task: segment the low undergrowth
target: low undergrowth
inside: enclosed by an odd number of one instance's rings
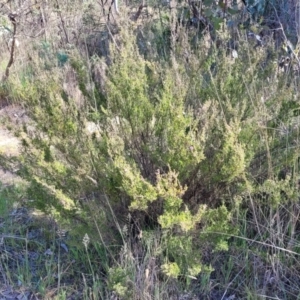
[[[22,147],[20,156],[13,157],[0,153],[0,160],[5,169],[14,171],[27,182],[22,190],[2,188],[0,208],[4,215],[1,236],[1,274],[6,288],[40,299],[264,299],[298,299],[299,283],[299,221],[299,79],[296,67],[298,59],[296,50],[290,50],[289,59],[283,64],[279,57],[282,53],[271,36],[265,36],[263,41],[243,27],[231,27],[220,18],[212,18],[214,27],[208,22],[208,30],[179,22],[177,14],[163,10],[156,19],[149,17],[144,24],[120,18],[114,25],[118,30],[107,27],[109,35],[107,53],[101,57],[70,41],[64,26],[67,42],[59,45],[46,42],[28,44],[31,57],[1,84],[1,96],[26,111],[26,119],[13,120],[9,116],[1,121],[20,141]],[[17,207],[9,207],[16,201]]]

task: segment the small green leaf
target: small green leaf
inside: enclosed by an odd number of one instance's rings
[[[162,264],[162,269],[164,273],[168,276],[173,278],[177,278],[178,277],[180,273],[180,269],[178,265],[175,263],[167,263],[163,265]]]
[[[212,23],[215,29],[215,30],[219,30],[221,28],[221,24],[223,21],[223,19],[218,17],[213,17],[212,19]]]
[[[108,111],[101,105],[100,107],[102,112],[106,115],[108,115]]]
[[[230,8],[227,8],[227,12],[232,15],[234,15],[239,13],[239,10],[234,9]]]

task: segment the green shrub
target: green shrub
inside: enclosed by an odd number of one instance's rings
[[[76,85],[81,93],[83,103],[79,106],[63,89],[63,67],[44,71],[37,67],[34,73],[40,75],[39,80],[10,78],[11,96],[23,102],[28,109],[33,124],[23,126],[23,149],[21,175],[29,181],[28,196],[34,198],[33,205],[48,212],[54,211],[64,217],[79,220],[93,228],[97,209],[103,209],[104,222],[103,229],[113,227],[123,243],[134,240],[135,248],[142,248],[133,229],[125,238],[120,228],[129,213],[133,215],[133,222],[140,232],[155,228],[160,230],[161,251],[155,254],[165,275],[174,278],[193,278],[203,270],[210,269],[202,262],[202,253],[206,247],[215,251],[227,250],[229,236],[238,233],[233,218],[242,201],[246,202],[253,191],[270,194],[269,200],[275,207],[284,201],[283,192],[294,199],[297,191],[289,192],[289,182],[283,181],[278,183],[275,178],[278,171],[274,158],[278,159],[279,164],[293,165],[298,153],[291,147],[287,147],[284,154],[278,154],[278,150],[286,146],[286,137],[279,133],[278,126],[282,123],[291,126],[288,110],[297,108],[298,99],[290,108],[291,99],[289,95],[293,87],[284,85],[282,77],[271,75],[275,68],[262,66],[274,63],[267,60],[263,53],[250,48],[241,42],[239,57],[234,60],[225,51],[212,47],[210,51],[202,50],[200,45],[197,52],[192,51],[188,44],[178,44],[178,48],[162,59],[157,55],[147,55],[147,60],[142,56],[135,41],[134,33],[125,26],[111,46],[110,64],[107,68],[105,91],[97,91],[98,85],[93,82],[89,62],[74,52],[65,63],[76,75]],[[116,264],[110,270],[110,288],[122,297],[131,297],[130,280],[134,280],[134,270],[122,269]],[[87,122],[92,121],[97,130],[90,135],[86,129]],[[190,51],[188,60],[182,58],[183,50]],[[295,128],[287,140],[292,141],[297,134]],[[129,249],[135,256],[138,251],[133,247]]]

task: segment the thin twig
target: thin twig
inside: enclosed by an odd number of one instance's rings
[[[272,3],[269,4],[273,5],[274,10],[280,26],[280,28],[277,28],[282,31],[283,36],[285,40],[285,43],[288,44],[288,40],[286,35],[282,24],[279,17],[276,9]],[[290,46],[290,50],[293,55],[297,61],[298,65],[299,67],[300,65],[300,61],[297,55],[294,50]]]
[[[276,249],[280,251],[282,251],[291,254],[295,255],[300,256],[300,253],[298,253],[294,251],[273,245],[268,243],[255,240],[251,239],[241,236],[230,234],[225,233],[221,232],[209,231],[211,232],[205,232],[206,236],[208,234],[216,234],[225,236],[230,237],[236,238],[250,242],[262,245],[268,247]]]
[[[10,53],[10,58],[8,63],[6,67],[5,73],[2,79],[4,81],[8,80],[10,68],[14,62],[15,48],[16,36],[17,26],[16,17],[18,17],[14,14],[10,13],[8,16],[10,20],[13,25],[13,34],[11,46]]]
[[[62,16],[60,6],[58,0],[56,0],[57,6],[58,7],[57,11],[60,18],[63,31],[66,39],[66,43],[69,44],[69,39],[65,25],[65,22]]]

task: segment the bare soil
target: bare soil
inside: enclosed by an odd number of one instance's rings
[[[0,155],[4,155],[8,157],[18,156],[20,152],[20,143],[19,139],[15,137],[13,133],[8,130],[5,126],[2,121],[8,118],[12,121],[18,123],[22,118],[24,121],[25,116],[25,112],[22,108],[15,105],[8,105],[0,109]],[[20,182],[21,180],[17,175],[11,172],[5,171],[0,164],[0,182],[4,185],[11,185]]]

